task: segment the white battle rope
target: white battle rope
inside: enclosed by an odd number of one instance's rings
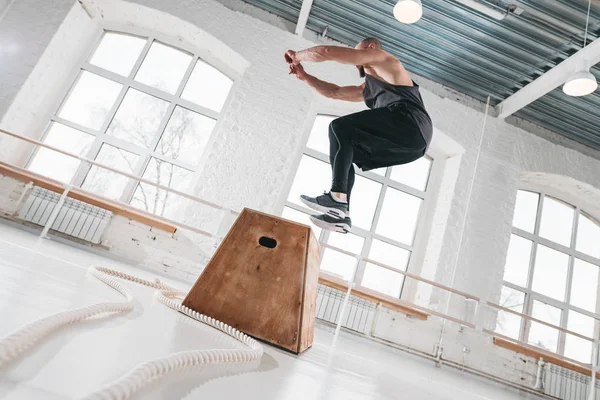
[[[29,324],[0,340],[0,368],[4,367],[28,349],[62,326],[79,322],[96,315],[106,313],[122,313],[132,310],[134,306],[134,299],[130,291],[112,276],[157,289],[155,296],[159,302],[196,320],[211,326],[227,334],[244,344],[248,349],[237,349],[195,350],[179,352],[166,357],[150,361],[140,365],[110,385],[86,397],[90,400],[127,399],[145,385],[158,378],[171,372],[204,364],[227,363],[242,363],[261,359],[264,350],[257,341],[232,327],[224,323],[194,311],[174,299],[185,295],[185,293],[158,281],[152,282],[106,268],[92,267],[88,271],[97,278],[123,295],[126,300],[121,302],[107,302],[58,313],[37,320]]]

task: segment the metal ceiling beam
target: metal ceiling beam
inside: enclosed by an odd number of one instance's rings
[[[313,0],[303,0],[296,27],[295,32],[297,35],[302,36],[307,23],[312,6]]]
[[[511,115],[525,107],[536,100],[550,92],[565,82],[571,74],[575,72],[579,64],[584,59],[587,65],[592,66],[600,62],[600,39],[596,39],[587,46],[560,63],[515,93],[504,100],[496,106],[498,117],[503,119]]]

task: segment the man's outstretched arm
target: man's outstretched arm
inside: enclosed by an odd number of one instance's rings
[[[385,61],[390,58],[390,55],[382,50],[373,48],[359,49],[353,49],[335,46],[317,46],[308,49],[296,52],[289,50],[286,53],[286,62],[293,64],[298,64],[305,61],[310,62],[315,62],[334,61],[345,64],[358,65],[366,65],[379,63]]]
[[[355,102],[359,102],[363,100],[362,93],[364,85],[354,86],[347,86],[343,87],[327,82],[321,80],[305,72],[301,64],[290,66],[290,74],[294,75],[299,79],[305,82],[323,96],[333,99]]]

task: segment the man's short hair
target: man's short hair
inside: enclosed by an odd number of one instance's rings
[[[378,49],[382,49],[382,45],[380,41],[376,38],[372,37],[368,38],[367,38],[361,41],[363,43],[367,46],[371,45],[372,44]]]

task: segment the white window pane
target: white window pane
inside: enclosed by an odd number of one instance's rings
[[[64,183],[69,183],[80,164],[79,160],[45,148],[40,148],[35,155],[27,169],[30,171]]]
[[[594,318],[588,316],[572,310],[569,310],[568,316],[567,329],[569,330],[588,337],[593,338],[594,334],[595,322],[596,322]]]
[[[591,364],[592,354],[592,342],[586,340],[566,333],[565,342],[564,356],[586,364]]]
[[[570,247],[572,232],[572,228],[574,213],[574,209],[573,207],[553,198],[545,196],[542,211],[540,231],[540,236],[566,246]]]
[[[387,171],[387,167],[383,167],[385,168],[379,168],[368,171],[371,172],[381,176],[385,176],[385,175]]]
[[[376,239],[373,239],[369,253],[369,258],[380,263],[405,271],[407,268],[411,252],[402,248],[398,247]]]
[[[303,205],[299,199],[300,195],[304,194],[312,196],[318,196],[327,188],[331,188],[331,168],[329,164],[308,156],[304,155],[301,160],[290,193],[287,200],[296,204]],[[353,225],[368,230],[371,228],[382,185],[373,181],[357,175],[351,196],[351,216]]]
[[[90,63],[123,76],[128,76],[132,69],[146,43],[146,39],[141,38],[134,36],[120,33],[106,32],[103,37],[100,44],[91,59]]]
[[[140,183],[135,192],[130,204],[137,208],[175,220],[183,209],[185,198],[167,191],[160,189],[148,184]],[[183,192],[187,191],[193,179],[193,172],[156,158],[151,158],[149,163],[143,175],[143,178],[154,182]]]
[[[504,272],[504,280],[523,287],[527,286],[527,280],[531,256],[532,242],[519,236],[512,234],[510,240],[505,267]]]
[[[181,191],[187,190],[192,182],[193,176],[193,172],[189,170],[180,167],[156,158],[151,158],[149,163],[145,170],[143,177],[156,183]]]
[[[330,232],[329,239],[328,237],[327,243],[343,250],[351,252],[355,254],[360,254],[364,243],[364,238],[350,233],[346,234],[339,233],[335,232]]]
[[[350,214],[353,226],[359,227],[369,231],[372,225],[378,200],[381,192],[382,186],[381,184],[369,179],[356,175],[355,185],[354,186],[351,194],[350,209]]]
[[[330,249],[324,249],[323,251],[321,265],[321,270],[347,281],[353,279],[355,271],[357,260],[356,258]]]
[[[373,264],[367,263],[362,280],[361,285],[368,288],[393,297],[399,298],[404,280],[404,276],[391,270]]]
[[[422,199],[391,188],[388,188],[384,199],[380,216],[377,225],[377,233],[408,245],[412,245],[419,215]]]
[[[566,334],[564,355],[568,357],[584,363],[591,363],[592,351],[592,342],[583,339],[570,334]],[[594,329],[596,321],[592,318],[571,310],[568,315],[567,329],[588,337],[593,338],[594,334]]]
[[[40,147],[28,168],[31,171],[62,182],[70,182],[80,163],[78,159],[47,149]],[[43,142],[48,145],[73,153],[80,156],[86,156],[88,151],[94,140],[93,136],[58,123],[52,123]]]
[[[392,169],[390,178],[413,188],[424,191],[427,185],[432,163],[432,159],[426,156],[410,163],[392,167]]]
[[[535,232],[534,231],[539,200],[539,195],[540,194],[522,190],[518,190],[513,218],[513,226],[531,233]]]
[[[337,116],[321,115],[317,115],[309,136],[307,147],[316,150],[325,154],[329,155],[329,125],[334,119],[338,118]]]
[[[574,260],[572,283],[571,290],[570,303],[575,306],[592,312],[596,311],[597,296],[598,288],[599,266],[589,263],[579,259]]]
[[[128,182],[129,178],[116,173],[96,166],[92,166],[85,179],[82,188],[105,197],[118,200],[121,196]],[[133,173],[139,156],[121,149],[105,144],[101,148],[96,158],[97,162],[128,173]]]
[[[558,343],[559,331],[554,328],[534,322],[531,322],[528,342],[531,344],[556,353]],[[559,327],[561,316],[561,310],[557,308],[538,301],[533,301],[532,316],[535,318]]]
[[[561,301],[564,301],[566,281],[567,275],[569,256],[565,254],[542,245],[538,245],[536,256],[532,289],[537,292]]]
[[[310,217],[309,215],[289,207],[285,207],[282,214],[282,218],[297,222],[306,225],[310,226],[318,241],[320,236],[322,229],[316,226],[310,221]]]
[[[576,243],[576,249],[581,252],[600,259],[600,222],[597,221],[583,214],[580,214],[578,223]]]
[[[156,151],[164,156],[175,159],[194,165],[198,163],[200,158],[204,151],[206,144],[215,125],[216,121],[210,118],[181,107],[177,106],[174,111],[158,144]]]
[[[218,112],[221,111],[233,83],[231,79],[213,67],[200,60],[198,60],[183,92],[181,97],[202,106]]]
[[[136,75],[135,80],[169,93],[174,94],[177,90],[186,71],[192,59],[190,54],[162,44],[155,41],[151,46],[149,51]]]
[[[164,116],[169,103],[158,98],[130,88],[121,103],[115,116],[111,122],[107,132],[110,135],[144,147],[149,147],[156,135],[161,121]]]
[[[104,122],[118,95],[123,85],[83,70],[78,80],[64,102],[57,116],[81,125],[95,130],[99,130]]]
[[[295,177],[288,199],[290,202],[304,206],[300,201],[300,195],[308,195],[312,197],[320,195],[323,191],[331,186],[331,169],[329,164],[305,155],[302,158]]]
[[[498,311],[496,327],[495,331],[503,335],[516,339],[518,339],[521,327],[522,317],[505,311]],[[517,312],[522,313],[525,299],[525,294],[521,292],[503,285],[499,305]]]

